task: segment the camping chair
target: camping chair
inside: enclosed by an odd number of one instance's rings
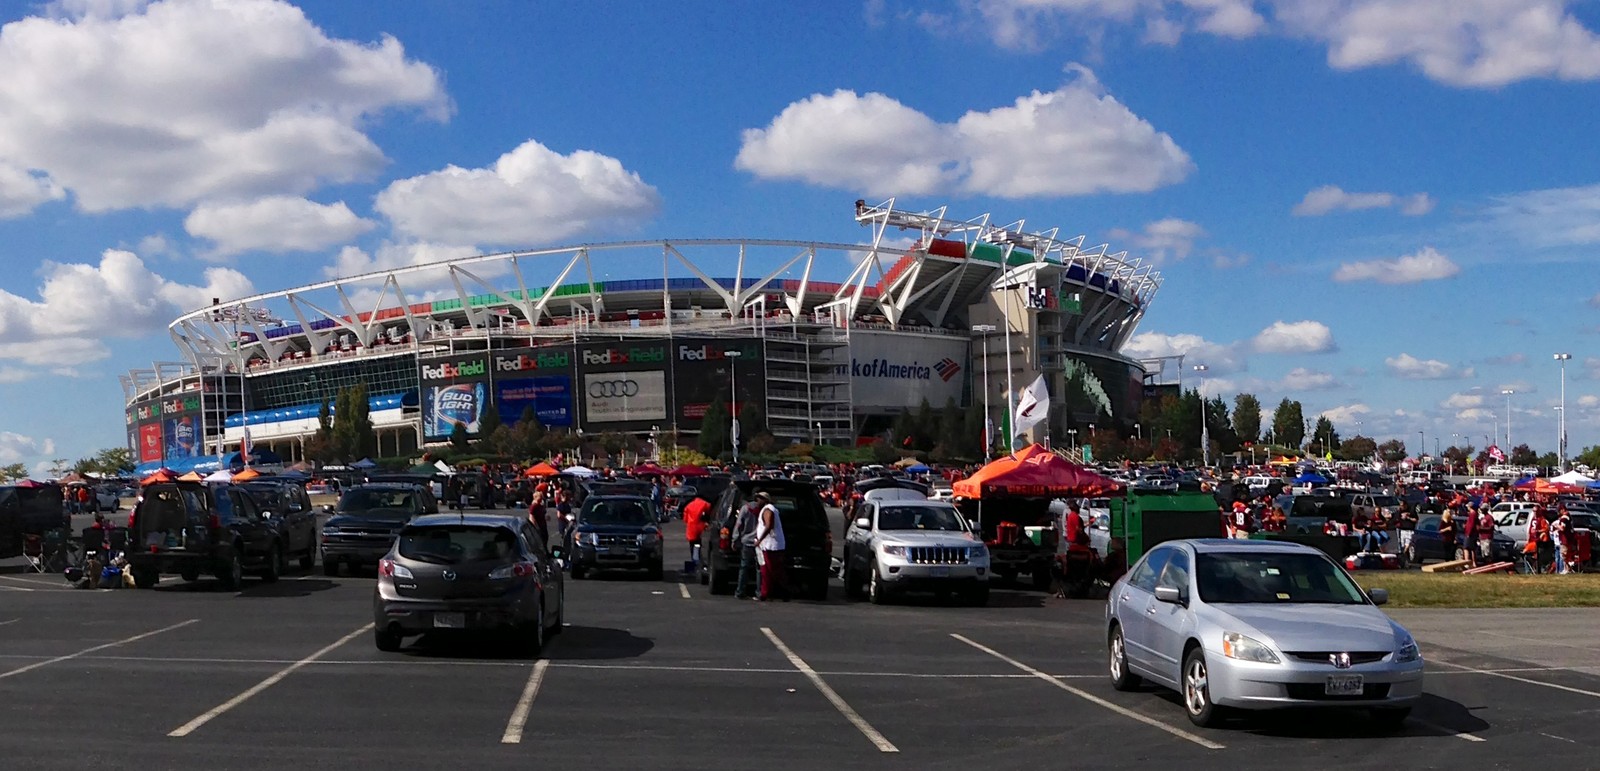
[[[27,568],[39,573],[46,572],[43,564],[44,550],[44,540],[41,535],[30,533],[24,535],[23,554],[27,564]]]
[[[92,526],[82,530],[82,551],[78,556],[77,565],[85,565],[91,559],[100,557],[103,563],[107,550],[108,543],[107,530]]]
[[[68,531],[63,528],[46,532],[43,537],[41,558],[35,566],[40,573],[61,573],[68,567],[78,564],[78,545],[71,539]]]

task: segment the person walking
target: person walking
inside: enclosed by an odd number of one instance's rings
[[[694,498],[684,509],[685,534],[689,549],[690,559],[685,572],[690,572],[698,569],[701,557],[701,539],[707,525],[706,518],[710,508],[710,502],[701,494],[697,492]]]
[[[739,547],[741,559],[734,596],[737,600],[753,599],[759,586],[759,569],[756,534],[760,520],[760,506],[753,500],[740,508],[730,540]]]
[[[1479,521],[1475,510],[1468,510],[1462,518],[1465,540],[1464,542],[1467,562],[1470,569],[1479,566],[1477,546]]]
[[[550,542],[549,534],[548,511],[545,501],[545,492],[539,491],[534,493],[528,511],[528,517],[535,529],[539,534],[542,543],[546,544],[547,549]]]
[[[787,578],[785,573],[786,541],[779,510],[772,502],[771,494],[764,490],[757,492],[755,497],[759,507],[759,518],[756,531],[757,556],[760,567],[760,584],[758,601],[769,601],[775,599],[788,600]]]

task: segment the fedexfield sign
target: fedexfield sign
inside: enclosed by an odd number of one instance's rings
[[[421,379],[426,381],[451,380],[461,378],[482,377],[488,374],[488,368],[486,362],[482,359],[457,362],[444,362],[432,365],[422,364],[420,371]]]
[[[494,360],[496,373],[513,372],[530,372],[543,370],[571,368],[572,360],[569,351],[562,350],[554,352],[542,351],[523,352],[515,356],[497,355]]]

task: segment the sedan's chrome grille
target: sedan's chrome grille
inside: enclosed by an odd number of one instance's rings
[[[1344,654],[1349,656],[1350,666],[1377,662],[1388,656],[1390,652],[1382,651],[1354,652],[1324,651],[1286,651],[1287,655],[1299,660],[1311,663],[1318,663],[1333,666],[1334,657]]]
[[[963,565],[968,563],[969,549],[965,547],[908,547],[909,563],[916,564],[945,565]]]

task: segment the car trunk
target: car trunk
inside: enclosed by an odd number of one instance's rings
[[[500,597],[517,584],[512,577],[489,579],[491,571],[513,565],[520,559],[513,535],[505,528],[464,525],[406,528],[399,536],[396,564],[412,572],[413,581],[395,580],[396,590],[402,597],[413,599],[484,599]]]
[[[206,504],[207,493],[203,488],[169,487],[158,486],[145,492],[135,512],[132,546],[139,551],[152,554],[178,552],[203,553],[209,550],[213,539],[211,517]]]

